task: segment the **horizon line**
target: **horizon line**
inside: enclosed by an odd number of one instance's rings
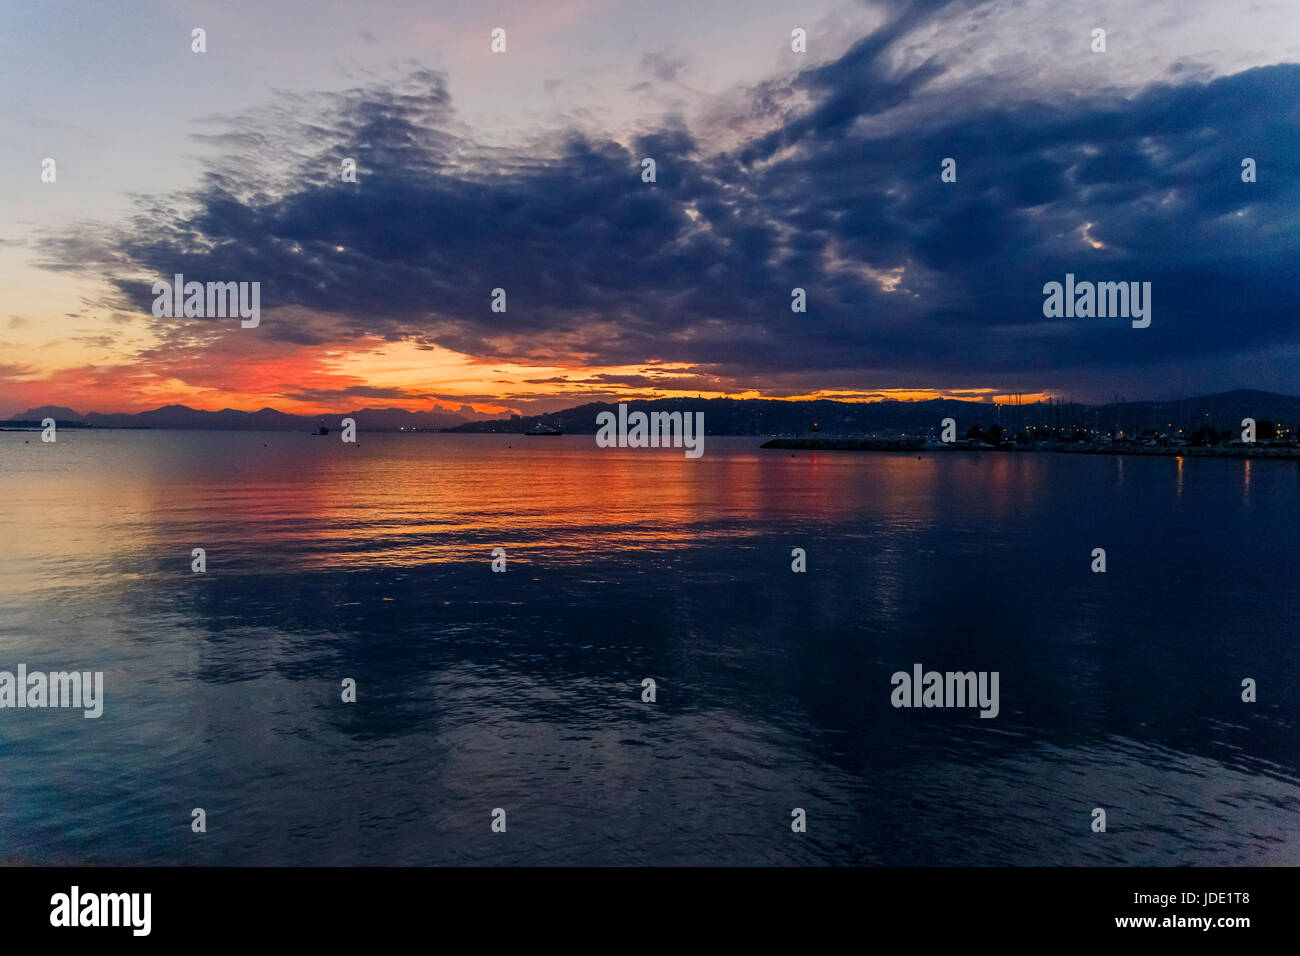
[[[971,398],[941,395],[925,398],[878,397],[858,399],[798,396],[790,397],[712,395],[708,398],[701,396],[660,396],[583,401],[552,411],[527,414],[508,411],[495,417],[466,418],[461,411],[435,406],[415,410],[399,406],[362,406],[347,409],[347,413],[378,412],[417,415],[437,414],[461,417],[464,422],[508,420],[515,414],[522,419],[558,414],[588,405],[614,405],[638,402],[645,404],[676,401],[704,402],[723,401],[748,402],[770,401],[791,404],[826,402],[844,405],[871,405],[887,403],[914,404],[944,401],[989,406],[1027,407],[1041,404],[1101,408],[1114,405],[1167,404],[1218,398],[1240,392],[1253,392],[1273,397],[1300,401],[1300,396],[1263,389],[1239,388],[1223,391],[1161,399],[1141,399],[1100,402],[1081,401],[1044,393],[1035,393],[1035,400],[997,401],[1015,398],[1016,392]],[[23,417],[26,413],[43,409],[63,409],[83,418],[91,416],[113,416],[132,417],[172,409],[205,414],[229,413],[251,415],[268,412],[293,418],[309,418],[340,414],[337,408],[307,412],[287,412],[269,405],[254,409],[224,407],[217,409],[197,407],[180,403],[169,403],[133,412],[78,411],[68,406],[48,403],[29,407],[2,420],[10,422],[33,420]]]

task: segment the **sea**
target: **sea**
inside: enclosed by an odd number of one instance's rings
[[[596,448],[593,436],[361,433],[354,445],[333,434],[64,429],[48,444],[35,432],[0,432],[0,672],[102,672],[102,716],[67,707],[0,707],[0,863],[242,865],[1239,865],[1300,863],[1300,466],[1297,462],[992,452],[860,453],[761,449],[762,438],[708,436],[699,459],[675,449]],[[971,707],[895,707],[894,674],[922,671],[997,673],[1000,706],[992,719]]]

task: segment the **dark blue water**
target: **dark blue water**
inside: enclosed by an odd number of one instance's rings
[[[359,448],[302,434],[62,431],[53,446],[15,432],[0,436],[0,669],[104,671],[105,712],[97,721],[67,709],[0,709],[0,862],[391,864],[1257,864],[1300,863],[1300,600],[1296,585],[1300,468],[1294,463],[1033,454],[907,455],[759,451],[758,440],[709,437],[698,461],[671,450],[597,449],[591,437],[363,435]],[[982,720],[974,709],[894,709],[890,676],[917,663],[928,669],[1000,672],[1000,715]],[[207,549],[207,573],[191,573],[191,548]],[[793,547],[807,550],[808,572],[791,573]],[[1107,549],[1107,573],[1090,572],[1094,547]],[[491,573],[492,548],[505,548],[507,573]],[[207,833],[190,832],[194,807],[207,811]],[[341,702],[340,682],[356,679],[358,702]],[[492,809],[506,809],[507,832],[491,832]],[[794,807],[806,809],[807,833],[790,830]],[[1241,701],[1245,677],[1258,681],[1258,702]],[[656,703],[640,700],[645,677],[658,682]],[[1107,810],[1107,832],[1090,830],[1095,807]]]

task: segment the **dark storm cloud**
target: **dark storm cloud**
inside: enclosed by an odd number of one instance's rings
[[[231,153],[191,196],[148,203],[111,245],[92,232],[46,247],[57,262],[79,253],[117,269],[120,292],[147,313],[153,298],[139,274],[222,280],[261,280],[263,311],[290,305],[341,316],[345,334],[435,344],[496,361],[571,359],[592,364],[685,362],[745,386],[793,378],[807,387],[1015,384],[1097,381],[1173,360],[1202,368],[1268,346],[1297,342],[1300,183],[1291,168],[1300,148],[1300,66],[1282,65],[1130,95],[1074,95],[1062,102],[950,85],[939,95],[926,88],[945,68],[933,60],[902,73],[891,68],[887,50],[943,4],[912,3],[837,60],[757,88],[750,109],[782,120],[778,127],[722,155],[711,150],[706,134],[674,120],[644,131],[629,147],[571,132],[512,151],[482,149],[459,127],[441,75],[421,71],[393,89],[350,90],[252,119],[213,141]],[[1045,320],[1042,287],[1069,272],[1083,279],[1152,282],[1152,325],[1137,331],[1122,319]],[[264,320],[259,333],[303,344],[339,340],[338,322]],[[291,174],[240,165],[274,145]],[[1246,155],[1258,160],[1259,182],[1242,183],[1239,164]],[[356,158],[360,183],[339,182],[339,161]],[[807,290],[807,314],[790,312],[791,288]],[[957,159],[958,182],[940,183],[942,158]],[[490,312],[491,291],[507,290],[508,313]],[[641,158],[656,159],[657,183],[641,181]]]

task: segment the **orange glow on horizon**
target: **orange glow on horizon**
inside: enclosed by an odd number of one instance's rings
[[[274,409],[290,414],[313,415],[366,408],[459,412],[466,405],[479,415],[529,414],[524,407],[548,398],[552,407],[570,407],[596,401],[648,401],[671,398],[762,399],[791,402],[825,400],[853,403],[947,399],[1006,404],[1012,396],[994,395],[992,390],[891,388],[867,390],[820,389],[794,394],[767,394],[762,389],[690,388],[669,385],[655,386],[593,383],[594,375],[645,375],[647,368],[617,370],[602,368],[546,370],[565,380],[530,384],[540,370],[527,370],[525,378],[514,379],[385,381],[381,386],[361,375],[361,369],[346,375],[310,368],[311,363],[292,356],[230,371],[224,385],[194,369],[177,368],[175,375],[159,375],[135,366],[87,366],[55,370],[43,376],[30,376],[8,382],[4,396],[8,408],[0,408],[0,415],[46,405],[66,406],[81,412],[136,413],[174,404],[205,411]],[[1024,405],[1048,399],[1048,393],[1022,394]],[[308,397],[313,391],[338,392],[328,400]],[[497,395],[484,394],[498,388]]]
[[[497,417],[570,407],[587,403],[684,398],[797,401],[830,400],[853,403],[947,399],[1006,404],[1012,397],[990,388],[818,388],[797,392],[786,387],[763,388],[720,377],[697,365],[653,359],[625,366],[580,365],[574,352],[543,357],[540,364],[478,357],[406,340],[389,341],[377,336],[356,337],[335,317],[284,312],[276,320],[309,326],[319,339],[308,343],[267,336],[252,336],[237,326],[155,330],[127,321],[111,340],[88,346],[68,336],[52,336],[53,327],[24,329],[20,363],[0,367],[0,418],[41,406],[64,406],[80,413],[137,413],[175,404],[206,411],[274,409],[289,414],[311,416],[374,408],[458,413],[467,407],[476,414]],[[1047,398],[1046,392],[1021,395],[1025,405]]]

